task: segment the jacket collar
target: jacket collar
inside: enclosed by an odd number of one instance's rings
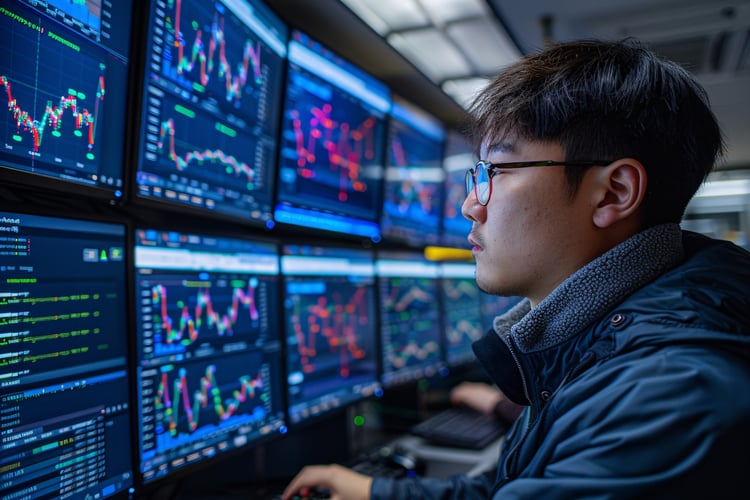
[[[513,336],[521,352],[532,352],[549,348],[562,343],[608,312],[626,297],[678,264],[684,257],[682,245],[682,233],[678,224],[666,224],[647,229],[637,234],[595,259],[570,276],[534,308],[530,309],[528,302],[509,312],[508,317],[497,317],[494,325],[495,331],[502,337]]]
[[[585,328],[603,316],[629,295],[679,263],[684,257],[681,228],[676,224],[665,224],[642,231],[597,258],[570,276],[536,307],[532,309],[528,300],[523,300],[508,312],[496,318],[491,331],[472,345],[476,356],[494,383],[512,400],[521,404],[530,404],[535,390],[528,385],[536,378],[533,373],[525,373],[524,368],[532,361],[522,359],[535,353],[551,349],[579,336]],[[565,357],[582,354],[581,346],[571,347],[576,353],[567,352]],[[545,370],[549,375],[559,372],[548,365]]]

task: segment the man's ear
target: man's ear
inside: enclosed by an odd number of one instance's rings
[[[639,161],[631,158],[625,158],[616,161],[598,170],[597,175],[599,186],[597,203],[593,215],[593,223],[600,228],[606,228],[620,221],[636,216],[644,200],[647,184],[647,176],[645,168]]]

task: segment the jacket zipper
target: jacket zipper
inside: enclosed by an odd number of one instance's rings
[[[537,416],[532,405],[529,410],[523,426],[523,433],[512,450],[508,454],[503,466],[505,470],[505,479],[493,489],[493,495],[503,485],[512,479],[510,472],[516,465],[519,450],[529,433],[531,429],[537,422]],[[572,374],[577,374],[591,364],[597,357],[591,353],[587,353],[580,361],[578,366],[568,372],[560,383],[552,393],[550,400],[567,382]],[[524,374],[521,367],[512,344],[512,339],[509,339],[508,345],[521,377],[525,394],[529,402],[531,402],[528,391]]]

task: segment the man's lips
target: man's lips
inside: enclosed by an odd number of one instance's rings
[[[472,247],[472,252],[478,252],[483,250],[482,246],[478,243],[476,239],[471,235],[469,235],[468,240]]]

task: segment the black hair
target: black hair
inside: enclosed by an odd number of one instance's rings
[[[587,40],[557,44],[537,54],[529,55],[508,67],[477,96],[470,110],[474,143],[477,149],[483,140],[490,139],[494,142],[511,135],[525,140],[560,143],[568,160],[614,160],[628,157],[638,159],[647,170],[648,185],[641,216],[643,227],[669,222],[680,222],[688,203],[724,151],[724,143],[719,125],[710,107],[705,90],[688,71],[677,64],[661,58],[637,41],[631,39],[622,41]],[[570,166],[566,169],[571,195],[575,194],[585,169]]]

